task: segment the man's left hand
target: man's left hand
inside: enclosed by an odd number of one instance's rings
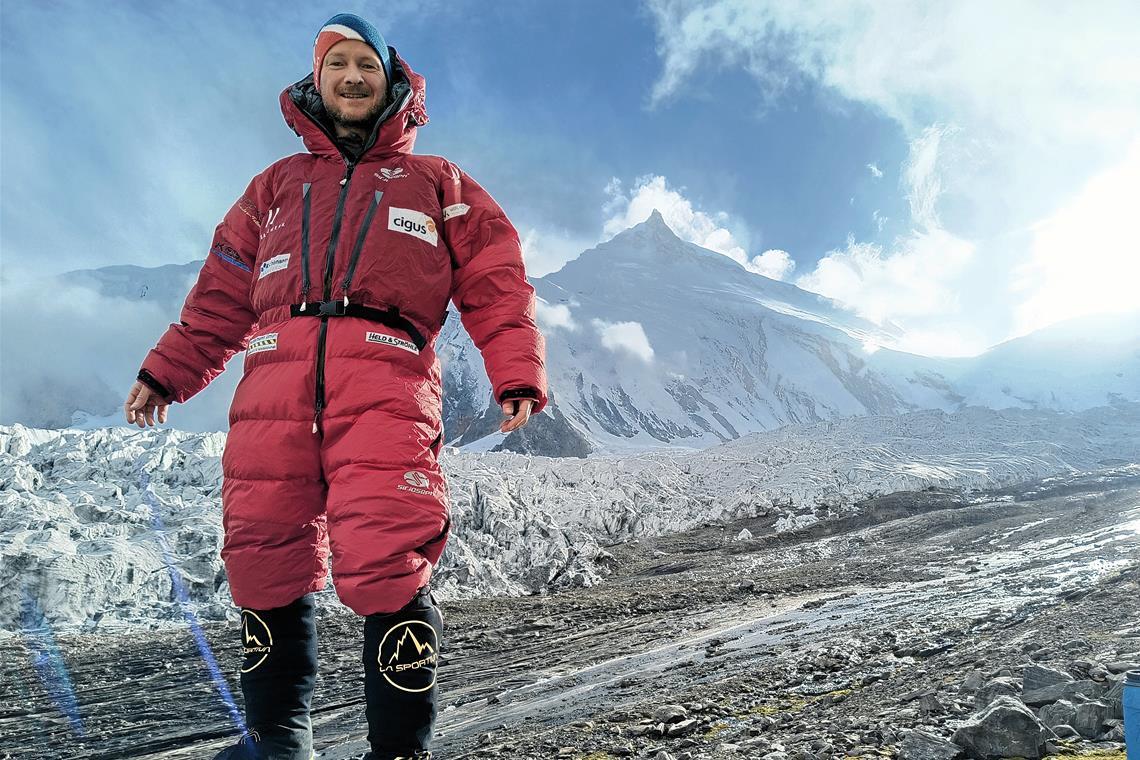
[[[503,402],[501,406],[504,414],[508,417],[500,426],[500,432],[508,433],[525,425],[529,421],[532,405],[536,402],[532,399],[523,398],[521,399],[511,399]]]

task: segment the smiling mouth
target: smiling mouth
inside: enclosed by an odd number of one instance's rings
[[[355,94],[347,93],[345,94],[341,94],[341,97],[348,99],[363,99],[368,96],[364,94]]]

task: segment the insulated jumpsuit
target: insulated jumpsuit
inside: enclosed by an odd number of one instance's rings
[[[451,298],[484,361],[496,401],[532,397],[536,414],[547,404],[544,338],[536,327],[534,290],[526,279],[518,233],[489,194],[450,160],[412,153],[417,127],[427,122],[424,81],[392,49],[394,70],[390,104],[358,158],[341,152],[321,112],[311,74],[280,93],[284,118],[309,150],[281,159],[256,176],[216,229],[208,256],[181,313],[145,359],[139,376],[168,401],[184,402],[203,389],[235,352],[245,349],[244,371],[229,412],[230,431],[223,456],[224,561],[235,604],[254,609],[278,608],[325,586],[330,550],[335,589],[343,603],[361,615],[399,611],[426,585],[447,541],[450,524],[448,496],[437,458],[442,444],[442,377],[434,346]]]

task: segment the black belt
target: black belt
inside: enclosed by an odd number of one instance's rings
[[[404,332],[410,337],[418,350],[422,350],[427,341],[412,322],[401,316],[398,309],[392,305],[385,310],[378,309],[355,303],[345,304],[343,300],[308,302],[302,312],[300,304],[293,304],[290,308],[290,316],[335,317],[343,316],[356,317],[382,324]]]

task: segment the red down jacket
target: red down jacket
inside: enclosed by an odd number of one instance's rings
[[[256,176],[216,229],[209,254],[180,314],[146,358],[139,376],[170,401],[184,402],[204,388],[236,351],[245,350],[244,371],[229,412],[230,430],[223,456],[223,558],[236,605],[267,610],[324,587],[330,548],[336,591],[344,603],[361,615],[399,610],[428,580],[446,542],[450,526],[449,495],[436,458],[443,443],[441,369],[433,348],[451,298],[482,357],[497,401],[519,397],[535,398],[532,414],[547,405],[544,338],[536,327],[534,290],[527,281],[517,232],[491,196],[453,163],[441,157],[411,154],[418,126],[427,122],[424,81],[391,49],[394,71],[390,105],[358,159],[340,152],[310,75],[281,92],[282,114],[309,150],[280,160]]]

